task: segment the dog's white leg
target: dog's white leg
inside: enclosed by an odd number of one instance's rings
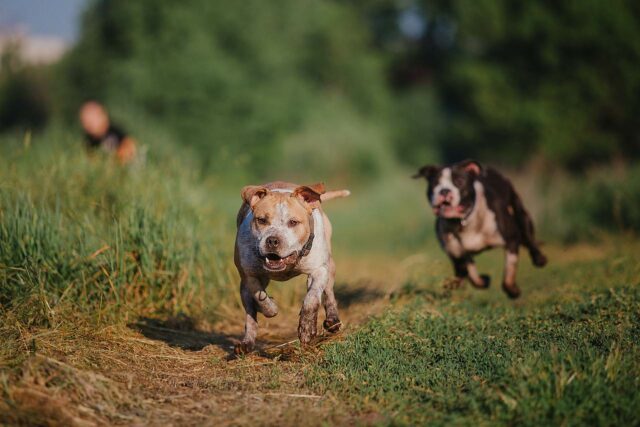
[[[339,319],[337,303],[334,293],[335,273],[335,264],[331,258],[329,264],[329,277],[325,286],[323,302],[324,304],[326,319],[323,323],[323,327],[329,332],[337,332],[340,328],[340,319]]]
[[[258,330],[257,315],[258,311],[262,312],[267,317],[272,317],[276,315],[278,310],[274,301],[266,295],[265,289],[269,279],[261,279],[253,277],[243,277],[240,286],[241,299],[246,312],[245,331],[244,336],[240,344],[236,345],[235,350],[236,354],[246,353],[252,351],[254,346]]]
[[[300,341],[303,345],[309,343],[317,334],[317,317],[323,293],[331,276],[329,266],[324,266],[315,270],[308,276],[307,283],[308,290],[303,302],[300,314],[298,333]]]
[[[242,302],[246,315],[244,336],[241,342],[235,346],[235,354],[244,354],[252,351],[254,347],[258,329],[256,304],[249,288],[247,279],[242,279],[240,287],[240,293]]]
[[[266,317],[269,318],[276,316],[278,313],[278,307],[274,300],[267,295],[266,290],[269,283],[269,278],[259,278],[248,277],[243,282],[252,296],[256,305],[256,309]]]
[[[521,292],[519,288],[516,283],[516,276],[518,260],[519,256],[517,251],[514,252],[508,249],[505,253],[505,263],[503,283],[503,289],[507,294],[511,298],[516,298],[520,296]]]
[[[484,274],[482,275],[479,274],[475,263],[470,259],[467,264],[468,276],[473,286],[480,289],[485,289],[489,287],[490,283],[490,277]]]

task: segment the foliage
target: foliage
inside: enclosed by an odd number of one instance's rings
[[[560,238],[566,242],[572,242],[597,238],[607,233],[640,233],[640,166],[636,165],[630,168],[606,168],[594,171],[582,179],[569,179],[564,182],[563,188],[555,189],[555,197],[560,196],[556,206],[552,202],[548,208],[545,223],[556,238]]]
[[[17,41],[13,43],[8,43],[0,55],[0,133],[16,129],[41,129],[47,124],[50,114],[51,106],[50,93],[50,71],[48,67],[29,66],[22,63],[18,53],[21,46]]]
[[[387,54],[391,79],[398,94],[421,93],[424,87],[435,88],[439,95],[437,114],[425,115],[424,121],[429,122],[442,115],[444,132],[433,145],[447,162],[469,157],[509,164],[523,164],[534,154],[542,154],[549,162],[580,171],[594,164],[607,162],[620,157],[637,159],[640,154],[639,126],[640,102],[636,95],[640,90],[640,9],[636,1],[620,0],[605,3],[596,0],[571,2],[492,0],[468,1],[417,0],[412,2],[378,0],[351,2],[359,11],[369,18],[378,49]],[[411,123],[421,137],[412,138],[415,147],[430,146],[430,134],[423,130],[423,121],[414,119]],[[403,19],[413,21],[413,32],[404,30],[396,23]]]
[[[177,3],[150,1],[100,0],[85,13],[80,41],[65,61],[60,71],[63,84],[59,89],[64,96],[68,116],[72,117],[80,102],[88,97],[98,98],[113,106],[133,106],[165,126],[181,144],[196,146],[204,158],[218,166],[224,166],[235,160],[241,167],[264,173],[265,164],[254,160],[276,158],[281,151],[279,144],[282,138],[299,128],[318,101],[328,94],[343,97],[351,108],[365,114],[374,114],[386,104],[386,95],[379,62],[367,47],[367,30],[348,8],[336,2],[281,0],[269,4],[259,1],[234,3],[199,0]]]
[[[533,152],[541,152],[552,161],[577,170],[621,156],[637,158],[640,154],[638,119],[640,102],[635,95],[640,89],[640,77],[636,71],[640,65],[640,11],[636,3],[622,0],[609,3],[586,1],[564,3],[531,1],[514,3],[506,0],[473,2],[463,1],[445,2],[424,0],[424,9],[432,21],[445,20],[455,25],[455,41],[438,77],[444,106],[450,114],[449,131],[441,146],[446,157],[475,156],[522,163]]]

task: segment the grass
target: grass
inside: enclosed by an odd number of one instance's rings
[[[80,141],[64,131],[52,129],[47,134],[26,139],[5,137],[0,146],[0,342],[0,423],[37,425],[172,424],[262,425],[419,424],[637,424],[638,382],[639,245],[631,237],[619,236],[569,247],[552,244],[545,248],[553,262],[545,270],[535,270],[524,260],[519,275],[524,298],[512,303],[495,287],[485,292],[465,288],[452,292],[442,289],[451,267],[436,245],[423,196],[424,184],[408,179],[409,172],[387,165],[383,177],[349,184],[354,196],[326,204],[334,229],[334,249],[338,271],[336,290],[345,329],[339,336],[322,336],[317,346],[302,350],[296,341],[297,316],[305,291],[303,278],[269,287],[279,304],[281,313],[275,319],[260,318],[259,352],[238,359],[230,350],[242,333],[243,311],[237,294],[238,278],[232,263],[235,213],[244,179],[202,175],[192,158],[159,139],[144,164],[123,170],[101,156],[90,158],[76,148]],[[480,269],[499,278],[503,256],[496,251],[478,258]],[[313,182],[323,177],[302,176],[298,182]],[[331,189],[345,184],[326,180]]]
[[[640,297],[640,269],[637,254],[637,243],[621,246],[596,261],[564,261],[562,254],[555,254],[548,270],[531,278],[532,271],[524,271],[523,278],[531,280],[524,287],[527,295],[515,305],[497,292],[481,295],[464,291],[453,296],[427,282],[408,284],[395,297],[407,302],[371,321],[341,342],[325,346],[322,361],[314,367],[310,382],[321,393],[333,392],[358,409],[382,413],[385,424],[404,425],[484,424],[501,425],[637,425],[640,405]]]

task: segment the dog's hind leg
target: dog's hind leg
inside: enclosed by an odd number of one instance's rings
[[[504,275],[502,287],[505,292],[510,298],[514,299],[520,297],[521,291],[516,282],[516,276],[518,259],[519,257],[517,247],[515,250],[508,247],[505,253],[505,260]]]
[[[521,200],[517,194],[513,191],[512,200],[512,205],[514,210],[514,214],[522,237],[522,243],[529,251],[532,262],[536,267],[543,267],[547,262],[547,258],[541,251],[535,238],[535,228],[532,220],[525,208]]]
[[[326,318],[323,324],[324,329],[331,333],[336,332],[340,329],[341,324],[338,313],[337,302],[334,293],[335,271],[335,264],[332,259],[330,260],[329,275],[323,294],[323,302],[325,310]]]

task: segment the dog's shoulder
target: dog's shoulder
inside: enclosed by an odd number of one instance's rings
[[[487,167],[483,172],[478,178],[478,181],[485,187],[485,191],[491,193],[504,194],[509,192],[513,190],[513,187],[509,179],[495,169],[491,167]]]
[[[247,203],[243,203],[238,211],[236,223],[237,223],[237,228],[241,228],[240,227],[247,215],[250,210],[250,208],[248,204]]]

